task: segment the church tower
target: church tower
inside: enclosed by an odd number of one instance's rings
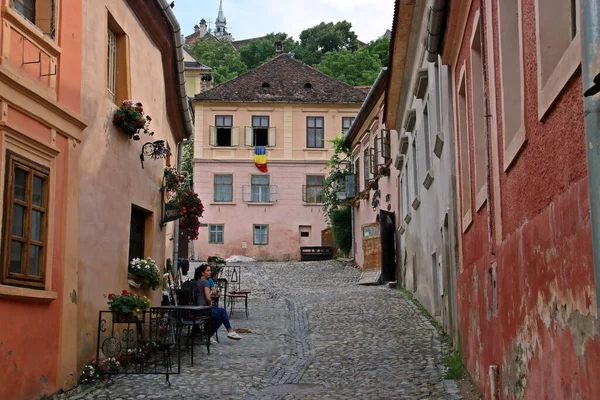
[[[217,18],[215,22],[215,27],[214,36],[220,39],[225,38],[229,39],[229,35],[227,32],[227,23],[223,10],[222,4],[222,0],[220,0],[220,5],[218,14]]]

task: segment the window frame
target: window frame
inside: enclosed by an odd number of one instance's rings
[[[55,42],[56,42],[58,28],[57,20],[58,12],[58,0],[29,0],[34,4],[27,6],[25,4],[28,0],[10,0],[9,5],[18,15],[37,28],[46,37]],[[17,7],[18,3],[21,7]],[[26,8],[28,12],[24,12]]]
[[[270,146],[269,139],[269,128],[271,127],[270,122],[270,116],[264,115],[252,115],[251,118],[252,138],[252,142],[254,146],[261,146],[268,147]],[[257,144],[257,129],[266,130],[266,144]],[[259,119],[259,124],[255,126],[255,119]],[[266,120],[266,126],[263,124]]]
[[[105,65],[106,71],[106,80],[105,85],[106,95],[109,100],[119,107],[123,101],[131,98],[131,76],[129,42],[129,38],[125,32],[110,13],[107,8],[106,30],[107,29],[105,48],[107,52],[107,61]],[[111,100],[111,95],[109,91],[109,75],[110,71],[108,50],[109,51],[109,32],[112,32],[115,37],[114,81],[114,94]]]
[[[128,262],[135,258],[139,258],[141,259],[145,258],[146,242],[146,224],[147,212],[140,208],[132,204],[131,209],[130,222],[129,229],[130,227],[129,242],[129,251],[128,253],[129,257]],[[141,229],[134,231],[133,221],[140,221]],[[141,252],[134,252],[132,244],[141,245]],[[140,234],[140,239],[133,237],[134,232]]]
[[[253,224],[253,234],[252,232],[253,238],[253,244],[261,246],[262,245],[268,245],[269,243],[269,224]],[[257,227],[261,230],[260,233],[259,234],[261,238],[261,240],[258,244],[255,239],[256,239],[255,232]],[[266,240],[263,244],[262,239],[262,238],[264,234],[262,231],[264,229],[266,229]]]
[[[44,290],[46,286],[49,243],[48,234],[50,230],[49,226],[50,200],[50,168],[37,163],[12,151],[6,151],[4,208],[2,254],[2,266],[1,283],[4,284]],[[15,199],[14,190],[14,177],[16,168],[29,171],[27,178],[25,190],[25,200]],[[39,259],[39,275],[34,277],[28,274],[29,265],[25,265],[27,273],[23,274],[23,262],[30,262],[30,249],[32,245],[42,247]],[[25,244],[21,251],[21,274],[11,273],[10,268],[11,244],[17,238],[17,242]],[[23,236],[16,236],[12,234],[13,222],[13,209],[15,204],[26,207],[23,218]],[[44,178],[44,183],[42,195],[42,206],[33,205],[33,180],[35,176]],[[31,241],[31,216],[34,210],[42,213],[40,224],[40,241]]]
[[[234,185],[233,174],[214,174],[213,177],[213,201],[219,203],[229,203],[233,202],[234,195],[233,190]],[[217,187],[220,186],[231,186],[231,191],[230,200],[219,200],[217,197]],[[230,184],[226,183],[217,183],[217,178],[219,177],[229,177],[231,178],[231,182]],[[225,198],[225,196],[222,197]]]
[[[325,147],[325,118],[322,116],[306,116],[306,148],[313,149],[321,149]],[[309,145],[310,141],[309,138],[311,134],[310,129],[315,131],[311,133],[314,135],[314,146]],[[317,141],[319,130],[321,131],[321,146],[317,146]],[[317,127],[317,121],[321,121],[321,127]],[[313,126],[311,127],[309,121],[313,120]]]
[[[271,187],[270,175],[262,175],[252,174],[250,181],[250,197],[251,203],[270,203],[270,185]],[[254,192],[254,187],[261,188],[266,188],[265,192],[266,200],[263,200],[262,193],[260,189],[258,195],[258,200],[255,201]],[[267,178],[267,184],[262,183],[258,184],[254,184],[254,178],[261,178],[259,179]]]
[[[355,117],[342,117],[342,127],[341,132],[342,130],[342,135],[345,136],[348,134],[351,127],[355,119]],[[346,128],[345,124],[348,120],[350,122]]]
[[[209,224],[208,237],[208,243],[211,244],[224,244],[224,224]],[[219,233],[221,234],[221,239],[219,242],[218,237]],[[214,240],[213,239],[213,235],[215,235]],[[219,231],[219,227],[220,228],[220,232]],[[214,233],[213,231],[214,228]]]
[[[233,147],[233,136],[232,138],[233,130],[233,115],[228,115],[222,114],[224,115],[218,114],[220,115],[216,115],[214,120],[215,124],[215,129],[216,147]],[[225,131],[229,129],[229,145],[221,145],[222,141],[219,140],[219,130]],[[228,136],[226,132],[222,132],[224,136]],[[229,119],[229,125],[226,124]]]
[[[323,194],[325,175],[306,175],[306,203],[317,204],[323,202]],[[309,184],[309,178],[316,178],[321,180],[320,183],[322,184]],[[312,188],[316,190],[315,194],[312,199],[309,194]],[[321,192],[320,197],[318,193],[318,188],[321,188]]]

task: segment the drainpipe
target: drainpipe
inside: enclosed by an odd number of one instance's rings
[[[179,238],[179,220],[176,219],[174,229],[174,245],[173,252],[174,278],[176,284],[177,282],[178,272],[179,268],[178,263]],[[177,171],[181,171],[182,161],[183,143],[185,142],[181,142],[177,144]]]
[[[582,79],[584,94],[584,114],[588,176],[592,230],[594,271],[596,294],[597,316],[600,316],[600,98],[598,94],[600,88],[600,4],[597,0],[582,0],[580,14],[581,36],[581,55]],[[600,318],[597,318],[598,329],[600,332]]]
[[[430,62],[437,62],[437,57],[441,50],[443,35],[445,28],[445,17],[444,13],[446,9],[446,4],[447,0],[434,0],[434,1],[429,11],[428,26],[428,31],[426,41],[427,60]]]
[[[486,183],[487,220],[488,238],[488,246],[490,255],[495,255],[495,250],[493,245],[492,230],[491,203],[491,174],[489,158],[490,158],[489,145],[490,140],[489,135],[489,127],[491,114],[489,114],[487,98],[488,98],[487,60],[487,50],[484,38],[484,29],[483,0],[480,0],[480,16],[481,20],[480,39],[480,44],[482,51],[482,63],[483,85],[484,126],[485,163]]]

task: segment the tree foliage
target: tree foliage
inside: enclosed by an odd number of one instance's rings
[[[381,64],[381,66],[388,66],[389,51],[390,43],[390,38],[386,36],[383,36],[379,38],[368,43],[363,49],[368,50],[373,56],[377,57]]]
[[[257,67],[275,56],[275,50],[274,45],[275,41],[282,41],[284,52],[288,53],[291,52],[296,53],[299,45],[293,38],[284,33],[271,33],[260,39],[253,40],[248,44],[241,47],[238,50],[243,61],[248,69],[252,69]]]
[[[193,179],[193,141],[189,140],[191,141],[184,142],[183,146],[181,171],[188,174],[187,175]]]
[[[337,193],[345,191],[345,176],[352,173],[351,154],[350,148],[344,142],[342,136],[338,136],[329,142],[333,143],[334,152],[331,158],[327,161],[326,167],[328,174],[325,179],[322,193],[323,201],[322,210],[327,220],[331,221],[331,213],[340,206],[346,204],[346,201],[338,199]]]
[[[240,55],[230,43],[225,41],[201,40],[197,40],[189,50],[193,56],[209,67],[213,68],[215,83],[219,84],[234,78],[240,74],[246,72],[247,68]]]
[[[353,52],[346,50],[326,53],[323,57],[321,62],[315,66],[316,68],[328,75],[354,86],[367,85],[372,85],[376,79],[382,67],[378,58],[366,49],[360,49]]]
[[[352,225],[351,208],[347,206],[343,206],[332,211],[331,218],[331,223],[333,234],[335,244],[341,253],[346,254],[350,252],[352,244]]]
[[[335,23],[331,22],[327,23],[323,22],[315,26],[302,31],[299,37],[300,41],[299,58],[309,65],[314,65],[318,64],[325,53],[343,50],[356,51],[359,46],[358,37],[352,29],[352,24],[346,20]]]

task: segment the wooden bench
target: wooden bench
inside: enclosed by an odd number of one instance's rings
[[[330,246],[304,246],[300,248],[301,254],[301,261],[314,261],[329,260],[333,259],[333,248]]]

